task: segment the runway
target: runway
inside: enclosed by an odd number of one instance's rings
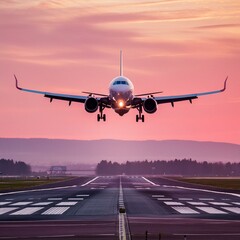
[[[143,239],[185,239],[230,239],[234,240],[240,238],[240,192],[233,192],[207,188],[159,177],[127,176],[98,176],[89,178],[77,178],[72,181],[35,189],[6,193],[0,193],[0,239],[44,239],[119,239],[119,207],[122,203],[126,209],[126,219],[128,228],[124,234],[129,231],[132,240]],[[120,186],[122,186],[122,195],[120,200]]]

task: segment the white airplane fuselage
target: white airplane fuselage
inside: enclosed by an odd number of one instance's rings
[[[134,87],[131,81],[127,78],[123,76],[119,76],[115,78],[110,82],[109,91],[109,98],[111,102],[112,107],[115,111],[117,113],[121,116],[125,114],[130,110],[131,106],[132,99],[134,98],[133,91],[134,93]]]

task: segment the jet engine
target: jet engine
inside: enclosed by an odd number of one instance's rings
[[[86,99],[85,104],[85,110],[89,113],[93,113],[97,111],[98,109],[98,101],[97,99],[93,97],[88,97],[90,98]]]
[[[155,99],[151,98],[147,98],[143,103],[143,107],[145,111],[146,112],[150,114],[155,113],[157,110],[157,103]]]

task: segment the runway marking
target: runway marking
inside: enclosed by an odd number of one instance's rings
[[[82,186],[85,186],[91,183],[100,177],[98,176],[93,179],[84,184],[80,185]]]
[[[215,199],[211,198],[199,198],[199,200],[204,201],[213,201]]]
[[[79,194],[81,195],[76,195],[76,197],[89,197],[91,195],[87,194]]]
[[[143,179],[149,183],[155,186],[161,186],[157,184],[156,184],[148,179],[142,176],[142,180]]]
[[[178,202],[163,202],[167,205],[173,205],[178,206],[182,206],[185,204]]]
[[[40,202],[32,204],[34,206],[44,206],[52,204],[54,202]]]
[[[0,215],[2,215],[11,211],[18,209],[17,207],[6,207],[4,208],[0,208]]]
[[[240,198],[240,194],[233,193],[227,192],[222,192],[211,190],[203,189],[193,188],[178,186],[162,185],[167,188],[175,188],[189,190],[196,191],[200,192],[199,191],[203,192],[214,193],[218,194],[227,195],[235,196]],[[199,200],[201,200],[200,198]]]
[[[172,207],[173,209],[182,214],[198,214],[200,213],[188,207]]]
[[[11,204],[11,206],[23,206],[33,203],[31,202],[18,202]]]
[[[77,185],[71,185],[73,186],[58,187],[53,188],[39,189],[26,190],[20,191],[10,192],[4,193],[0,193],[0,196],[7,195],[9,195],[21,193],[33,192],[46,191],[57,190],[61,189],[72,188],[77,187]]]
[[[44,215],[60,215],[62,214],[70,208],[71,207],[52,207],[50,208],[41,214]]]
[[[153,199],[154,198],[166,197],[164,195],[152,195]]]
[[[208,204],[201,202],[186,202],[192,205],[199,206],[205,206]]]
[[[182,200],[186,201],[193,200],[192,198],[178,198],[178,200]]]
[[[240,208],[238,207],[222,207],[222,209],[224,209],[234,213],[240,214]]]
[[[62,200],[62,198],[48,198],[47,200],[53,201],[57,200],[55,201]]]
[[[10,202],[0,202],[0,206],[6,205],[12,203]]]
[[[84,198],[68,198],[69,201],[80,201],[84,200]]]
[[[167,201],[168,200],[174,200],[171,198],[157,198],[157,200]]]
[[[218,206],[229,206],[230,204],[222,202],[209,202],[210,204]]]
[[[198,209],[203,211],[207,213],[214,214],[227,214],[227,212],[222,211],[218,209],[211,207],[195,207]]]
[[[61,202],[55,205],[59,206],[72,206],[77,204],[79,202]]]
[[[42,207],[27,207],[25,208],[20,210],[16,212],[11,213],[10,215],[30,215],[44,208]]]
[[[236,205],[240,205],[240,202],[231,202]]]

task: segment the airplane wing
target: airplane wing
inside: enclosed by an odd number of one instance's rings
[[[213,91],[205,92],[190,94],[183,95],[169,96],[155,97],[154,99],[156,100],[157,104],[171,103],[173,107],[174,103],[174,102],[185,101],[187,100],[191,102],[191,104],[193,99],[197,99],[200,96],[206,95],[219,93],[225,91],[226,87],[226,85],[228,77],[225,80],[223,89]]]
[[[71,104],[71,102],[77,102],[84,103],[88,97],[86,96],[73,95],[63,94],[47,92],[34,90],[22,88],[18,86],[18,81],[15,75],[14,75],[16,82],[16,88],[19,90],[33,93],[45,95],[43,96],[50,99],[51,102],[54,99],[60,100],[69,101],[69,104]]]

